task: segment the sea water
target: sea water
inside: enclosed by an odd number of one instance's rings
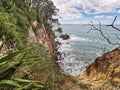
[[[112,45],[107,42],[101,35],[99,31],[95,30],[93,30],[88,33],[88,31],[92,28],[88,25],[77,25],[68,24],[64,25],[61,25],[63,32],[62,34],[68,34],[70,35],[70,39],[68,40],[62,40],[61,38],[57,37],[56,40],[60,41],[62,44],[58,50],[59,51],[62,53],[64,53],[63,56],[64,59],[57,61],[61,69],[61,73],[62,72],[66,74],[74,76],[79,75],[82,70],[86,69],[87,66],[93,62],[94,62],[95,59],[100,56],[106,52],[113,50],[115,48],[120,46],[116,45]],[[110,27],[108,27],[104,25],[102,25],[102,31],[107,38],[109,38],[112,43],[120,43],[120,40],[116,38],[116,33],[119,37],[120,36],[120,32]],[[97,28],[100,28],[98,27],[100,26],[96,25]],[[120,28],[119,26],[116,27]]]

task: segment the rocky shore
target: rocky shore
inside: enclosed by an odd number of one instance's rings
[[[76,77],[77,82],[80,83],[84,84],[85,85],[91,90],[120,90],[120,48],[117,48],[112,51],[106,53],[102,56],[99,57],[95,59],[94,63],[93,63],[87,67],[85,71],[83,71],[80,75]]]

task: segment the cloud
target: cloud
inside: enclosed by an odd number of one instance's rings
[[[105,18],[110,19],[115,17],[113,16],[109,16],[101,15],[97,15],[93,18],[100,19]]]
[[[106,13],[120,13],[120,10],[117,9],[120,8],[120,0],[52,0],[57,8],[59,9],[58,15],[58,19],[63,20],[71,20],[79,18],[84,18],[85,13],[87,15],[97,15],[95,16],[93,17],[95,18],[113,18],[111,17],[112,15],[107,17],[105,16],[98,16],[99,14]]]
[[[98,15],[100,16],[97,15],[93,18],[105,18],[105,16],[103,15]]]
[[[107,16],[106,18],[110,19],[115,17],[113,16]]]
[[[88,13],[92,10],[95,10],[97,14],[98,13],[103,13],[112,12],[116,12],[116,8],[119,8],[120,6],[120,0],[52,0],[55,4],[60,10],[61,12],[61,10],[64,11],[64,10],[67,11],[64,9],[68,9],[76,7],[82,7],[85,12]]]
[[[59,19],[68,20],[70,19],[81,18],[82,14],[80,13],[79,12],[70,1],[69,3],[69,0],[52,0],[57,8],[59,9],[58,16],[59,14]]]
[[[92,10],[95,10],[95,13],[98,13],[96,14],[101,13],[105,13],[116,12],[117,10],[115,9],[120,7],[120,0],[75,0],[77,1],[73,0],[71,1],[74,1],[72,2],[76,4],[73,4],[79,7],[82,7],[85,13],[86,13],[90,14]]]

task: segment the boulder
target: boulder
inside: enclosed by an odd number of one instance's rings
[[[65,35],[60,35],[60,38],[64,39],[62,40],[66,40],[70,39],[70,36],[67,34],[63,34]]]

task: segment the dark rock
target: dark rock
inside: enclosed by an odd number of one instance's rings
[[[70,36],[67,34],[63,35],[60,35],[60,38],[64,39],[62,40],[66,40],[70,39]]]
[[[54,30],[60,33],[62,33],[63,32],[61,27],[60,27],[56,30]]]
[[[58,45],[62,45],[61,42],[57,41],[56,42],[57,47]]]

